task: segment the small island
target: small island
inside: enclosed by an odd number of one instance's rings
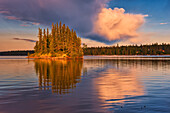
[[[58,25],[58,21],[55,25],[54,23],[52,24],[51,33],[48,28],[43,30],[39,28],[39,33],[38,38],[39,36],[39,41],[37,41],[35,46],[34,49],[35,53],[31,54],[28,54],[28,58],[50,58],[54,59],[63,58],[83,58],[83,50],[81,46],[81,38],[77,36],[76,32],[72,29],[71,31],[70,28],[64,24],[61,23],[61,21]]]

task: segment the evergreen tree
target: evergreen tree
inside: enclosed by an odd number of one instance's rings
[[[40,42],[36,41],[36,45],[34,47],[35,53],[39,53],[39,43]]]
[[[39,52],[41,53],[43,50],[43,46],[42,33],[42,29],[39,28]]]
[[[49,49],[50,47],[50,42],[49,33],[49,29],[47,27],[47,53],[51,52],[50,51]]]
[[[43,48],[44,46],[43,51],[45,53],[47,53],[47,37],[45,29],[44,28],[44,32],[43,45],[44,43]]]

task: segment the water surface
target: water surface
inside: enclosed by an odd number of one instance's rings
[[[148,59],[138,58],[122,58],[124,59],[101,56],[100,57],[89,56],[85,56],[84,60],[52,60],[45,60],[41,59],[37,60],[31,59],[29,60],[24,57],[0,57],[0,113],[30,113],[34,112],[39,113],[86,113],[88,112],[107,113],[169,113],[170,109],[170,60],[166,58],[153,58]]]

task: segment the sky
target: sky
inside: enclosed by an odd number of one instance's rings
[[[38,28],[45,28],[50,27],[52,23],[55,23],[60,21],[65,24],[74,29],[81,38],[83,43],[87,44],[89,46],[111,46],[119,44],[120,45],[140,44],[163,43],[170,43],[170,25],[170,0],[0,0],[0,51],[19,50],[28,50],[33,49],[35,43],[38,39]]]

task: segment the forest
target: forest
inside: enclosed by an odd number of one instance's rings
[[[103,47],[87,47],[87,45],[83,44],[83,47],[84,55],[168,55],[166,54],[170,55],[170,44],[162,43],[163,44],[153,43],[155,44],[145,45],[135,45],[123,46],[119,46],[117,43],[117,46]]]
[[[155,44],[145,45],[147,44],[143,45],[136,45],[122,46],[116,45],[118,46],[99,47],[87,47],[87,45],[83,44],[83,46],[81,50],[80,48],[81,52],[83,48],[83,51],[84,55],[170,55],[170,44],[162,43],[163,44],[153,43]],[[31,54],[35,53],[34,54],[38,54],[38,52],[36,53],[35,52],[34,50],[29,50],[21,51],[17,50],[19,51],[14,51],[0,52],[0,56],[26,56],[30,54]],[[37,43],[38,45],[38,42]],[[82,53],[81,54],[82,56]]]
[[[39,37],[39,41],[37,41],[35,47],[34,46],[35,53],[28,56],[35,57],[45,58],[50,57],[70,57],[68,58],[82,57],[83,55],[83,50],[81,46],[81,38],[77,36],[76,32],[72,29],[73,30],[68,29],[70,28],[64,24],[61,23],[61,21],[58,25],[58,21],[55,25],[53,22],[51,32],[51,34],[48,28],[43,30],[39,28],[39,32],[38,37]]]

